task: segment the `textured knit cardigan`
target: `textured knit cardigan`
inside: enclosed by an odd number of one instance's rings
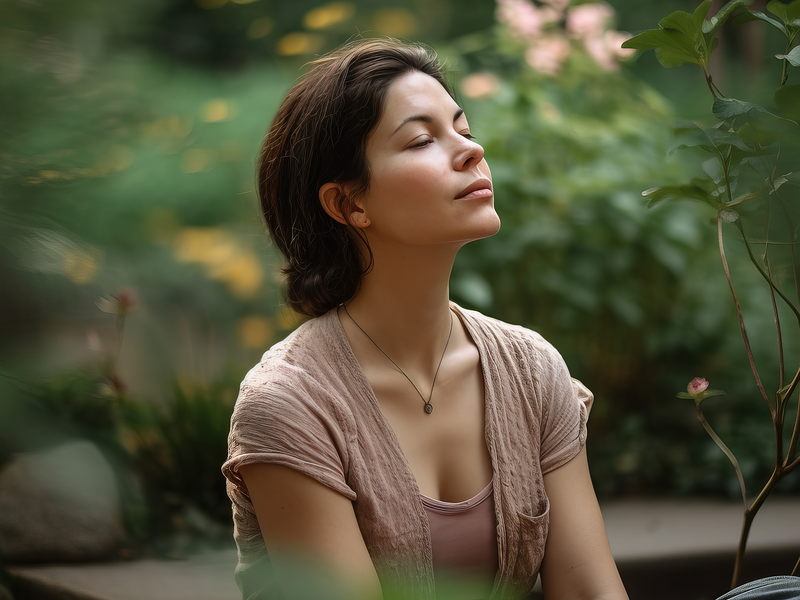
[[[244,464],[263,462],[294,468],[350,499],[366,545],[386,596],[436,600],[429,526],[417,485],[392,429],[386,421],[343,330],[336,309],[306,323],[268,351],[244,379],[231,421],[228,460],[222,465],[232,503],[239,562],[235,577],[245,600],[269,600],[283,597],[275,583],[261,531],[239,467]],[[543,557],[549,524],[549,505],[541,476],[574,458],[586,441],[586,418],[592,401],[592,393],[571,377],[560,354],[538,334],[521,327],[509,325],[451,304],[478,348],[485,387],[485,439],[491,459],[496,516],[499,565],[492,598],[520,598],[530,591],[536,579]]]

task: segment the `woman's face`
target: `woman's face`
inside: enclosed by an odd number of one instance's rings
[[[381,241],[396,244],[417,245],[462,244],[492,235],[499,230],[500,222],[494,209],[491,176],[482,147],[472,140],[466,116],[440,83],[428,75],[415,71],[399,77],[388,88],[382,117],[366,143],[366,157],[370,172],[370,185],[360,202],[370,223],[365,229],[371,244]]]

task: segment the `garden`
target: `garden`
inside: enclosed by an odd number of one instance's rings
[[[589,425],[589,460],[598,497],[704,497],[743,500],[746,527],[769,495],[800,495],[798,403],[800,372],[800,123],[800,0],[755,2],[507,0],[382,0],[322,3],[317,0],[141,0],[125,3],[10,0],[0,3],[0,98],[0,405],[0,471],[22,456],[87,441],[110,466],[121,508],[122,532],[109,543],[119,555],[179,558],[231,543],[230,507],[220,466],[225,459],[229,419],[240,380],[265,351],[303,321],[282,299],[281,257],[268,241],[256,204],[254,165],[262,137],[283,95],[308,61],[355,36],[389,36],[428,43],[439,52],[492,170],[501,233],[463,248],[451,276],[451,296],[460,305],[539,331],[563,353],[570,370],[596,394]],[[0,540],[0,564],[15,554]]]

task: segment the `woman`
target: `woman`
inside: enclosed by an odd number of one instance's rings
[[[422,47],[377,39],[349,44],[320,60],[290,91],[268,132],[260,159],[258,184],[263,213],[272,238],[286,257],[287,297],[292,308],[313,318],[271,349],[246,377],[232,418],[228,460],[223,467],[232,501],[240,559],[236,578],[245,598],[446,599],[521,598],[528,594],[540,572],[546,600],[627,599],[612,557],[588,471],[584,443],[591,393],[571,378],[559,354],[537,334],[463,309],[449,302],[448,280],[457,250],[467,242],[493,235],[501,225],[493,206],[492,178],[481,148],[472,138],[466,116],[451,96],[435,57]]]

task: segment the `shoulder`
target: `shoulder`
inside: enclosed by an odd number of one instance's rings
[[[350,369],[347,353],[342,352],[340,333],[336,326],[336,315],[334,311],[304,323],[283,340],[270,348],[246,375],[241,383],[239,396],[235,407],[234,418],[240,412],[254,410],[307,410],[313,406],[330,408],[330,399],[351,384],[347,375]]]
[[[561,370],[566,368],[563,358],[553,345],[537,332],[525,327],[508,323],[472,310],[468,310],[454,305],[456,310],[461,316],[477,344],[483,345],[486,351],[497,355],[498,358],[512,360],[516,363],[534,367],[535,370]]]

